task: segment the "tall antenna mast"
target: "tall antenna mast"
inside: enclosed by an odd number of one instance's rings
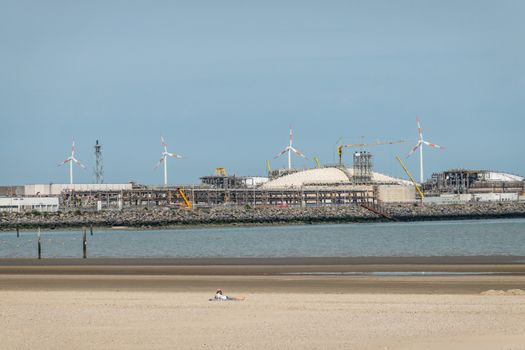
[[[95,171],[94,169],[95,174],[95,178],[96,184],[101,184],[104,182],[103,175],[103,167],[102,146],[100,145],[98,140],[96,140],[96,143],[94,147],[95,149]]]

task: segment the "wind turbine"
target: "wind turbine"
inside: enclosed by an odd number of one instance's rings
[[[155,168],[156,169],[161,165],[159,164],[164,163],[164,186],[167,186],[167,157],[170,156],[168,157],[179,158],[177,159],[183,158],[182,156],[174,153],[169,153],[167,150],[167,145],[162,135],[161,136],[161,144],[163,148],[162,156],[157,164]]]
[[[429,142],[423,139],[423,137],[421,125],[419,117],[415,120],[417,120],[418,130],[418,140],[417,144],[413,147],[407,156],[407,158],[412,154],[419,148],[420,152],[420,183],[424,182],[423,158],[423,144],[424,144],[431,148],[444,149],[444,147]]]
[[[85,170],[86,168],[80,161],[75,158],[75,142],[73,139],[72,145],[72,149],[71,156],[67,158],[60,164],[57,166],[61,166],[67,163],[69,163],[69,164],[70,184],[73,184],[73,162]]]
[[[292,146],[293,137],[292,134],[292,129],[290,126],[289,142],[289,146],[288,146],[278,154],[274,157],[274,159],[278,158],[282,155],[286,153],[288,153],[288,169],[291,170],[291,154],[292,152],[301,157],[305,159],[309,159],[306,156]]]

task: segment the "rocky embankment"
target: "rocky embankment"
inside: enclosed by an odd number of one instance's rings
[[[174,226],[197,225],[273,224],[298,223],[329,223],[386,221],[390,219],[357,205],[346,206],[295,208],[264,208],[222,207],[190,210],[184,209],[131,209],[120,211],[87,212],[31,213],[0,213],[0,230],[11,230],[17,228],[58,228],[79,227],[91,225],[99,227],[105,227],[124,226],[141,228]],[[430,205],[426,206],[412,205],[388,205],[384,206],[379,210],[394,220],[405,221],[427,220],[512,217],[525,217],[525,203],[509,202],[507,203],[477,203],[457,205]]]
[[[410,205],[390,204],[382,207],[386,214],[400,221],[435,220],[460,219],[506,218],[519,217],[525,217],[525,202],[489,202],[481,203],[476,203],[455,204],[437,205]]]

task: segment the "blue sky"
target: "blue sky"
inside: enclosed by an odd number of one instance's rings
[[[318,156],[323,164],[335,162],[335,141],[355,142],[406,138],[417,141],[416,116],[421,118],[426,139],[446,147],[444,151],[425,150],[426,174],[455,167],[497,169],[525,175],[522,153],[525,148],[525,2],[519,1],[74,1],[0,1],[0,184],[68,182],[67,168],[55,166],[68,155],[73,137],[76,141],[78,158],[91,170],[74,169],[77,182],[93,183],[94,143],[98,138],[103,146],[106,182],[162,183],[162,171],[153,169],[161,153],[159,137],[163,132],[170,148],[188,158],[169,162],[169,183],[194,183],[217,167],[226,167],[231,174],[265,175],[265,160],[270,158],[273,168],[285,166],[287,159],[272,160],[287,143],[289,124],[294,128],[294,145],[308,156]],[[375,170],[392,175],[403,176],[394,154],[406,155],[412,144],[371,148],[375,156]],[[418,156],[407,160],[408,169],[418,174]],[[296,166],[313,166],[313,161],[293,159]]]

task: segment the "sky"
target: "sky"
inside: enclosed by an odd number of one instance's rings
[[[293,157],[293,166],[312,168],[314,155],[324,164],[334,163],[337,140],[348,143],[406,139],[411,143],[368,148],[374,155],[374,170],[395,176],[406,177],[394,157],[401,154],[411,172],[418,176],[418,156],[405,157],[417,139],[416,116],[421,118],[425,140],[444,146],[444,150],[425,149],[425,175],[453,168],[493,169],[525,175],[523,152],[525,148],[525,1],[336,1],[272,1],[148,1],[0,0],[0,185],[35,183],[68,183],[68,168],[56,166],[69,155],[73,138],[76,143],[76,156],[88,169],[75,168],[75,183],[94,183],[94,143],[98,139],[103,148],[105,182],[159,184],[163,181],[162,169],[153,169],[161,156],[160,134],[164,134],[170,150],[186,157],[168,162],[169,183],[198,183],[200,176],[211,174],[216,167],[225,167],[231,175],[265,175],[267,158],[274,169],[287,165],[286,158],[272,158],[288,144],[289,125],[294,129],[294,146],[309,157],[309,161]],[[351,151],[347,151],[344,162],[351,164]]]

